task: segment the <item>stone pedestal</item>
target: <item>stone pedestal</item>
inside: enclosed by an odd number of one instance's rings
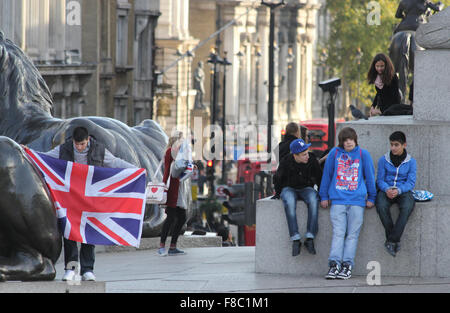
[[[401,249],[395,258],[388,254],[384,247],[385,237],[385,232],[375,208],[365,210],[363,226],[361,230],[355,260],[354,275],[368,275],[373,268],[367,268],[370,261],[375,261],[379,263],[382,276],[437,277],[450,277],[448,269],[450,265],[450,253],[448,249],[450,242],[450,230],[448,226],[450,219],[450,212],[448,208],[450,197],[437,197],[430,202],[417,204],[410,217],[401,240]],[[319,209],[319,230],[315,240],[316,255],[309,254],[303,245],[299,256],[291,257],[292,243],[289,239],[288,229],[282,201],[276,200],[264,199],[257,201],[256,220],[255,270],[259,273],[278,273],[283,274],[324,276],[328,270],[328,258],[331,245],[332,231],[329,209]],[[297,204],[297,216],[300,234],[306,233],[307,211],[306,205],[300,200]],[[398,217],[398,208],[395,204],[391,209],[394,220]]]
[[[406,134],[407,140],[407,151],[417,160],[417,170],[416,189],[425,189],[430,191],[437,195],[450,195],[450,147],[446,142],[446,138],[450,138],[450,122],[427,121],[417,120],[411,116],[381,116],[377,117],[373,117],[368,120],[351,121],[337,125],[337,134],[344,127],[351,127],[355,129],[358,135],[358,144],[363,148],[369,151],[374,163],[376,170],[378,159],[390,150],[389,140],[389,135],[395,131],[402,131]],[[414,104],[414,110],[416,110],[416,104]]]
[[[430,49],[422,51],[416,51],[415,57],[414,82],[414,120],[443,121],[450,121],[450,49]]]
[[[417,160],[417,175],[415,189],[423,189],[431,191],[436,197],[429,203],[417,203],[402,237],[402,248],[394,259],[384,249],[385,233],[375,208],[365,211],[363,227],[359,238],[354,271],[354,275],[367,275],[370,271],[367,267],[370,261],[377,261],[381,267],[381,275],[420,277],[432,276],[443,277],[450,277],[447,269],[450,264],[450,254],[447,247],[450,242],[450,213],[448,209],[450,198],[450,147],[447,143],[450,134],[450,49],[432,49],[416,52],[414,83],[414,116],[381,116],[363,120],[345,122],[337,125],[337,135],[343,127],[353,127],[358,135],[358,144],[370,152],[376,171],[379,158],[390,150],[389,135],[395,131],[403,131],[407,138],[407,151]],[[292,257],[287,225],[282,201],[265,199],[257,202],[256,223],[256,272],[272,273],[325,275],[328,268],[328,256],[331,244],[332,230],[329,214],[329,210],[319,209],[319,232],[315,241],[317,255],[311,256],[304,248],[299,257]],[[307,210],[304,202],[298,202],[297,215],[301,233],[306,231]],[[393,219],[399,214],[397,207],[393,206]]]
[[[200,127],[200,125],[196,125],[201,121],[201,127],[202,131],[208,125],[210,125],[210,115],[208,110],[206,109],[193,109],[190,114],[191,118],[190,122],[191,128],[193,131],[195,127]]]

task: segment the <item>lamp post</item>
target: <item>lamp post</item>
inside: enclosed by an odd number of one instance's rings
[[[192,65],[192,62],[194,55],[191,51],[188,50],[186,53],[187,59],[187,80],[186,82],[187,86],[186,105],[186,127],[188,133],[189,127],[189,102],[190,90],[191,74],[190,70]]]
[[[272,151],[271,142],[272,132],[271,128],[273,123],[273,117],[274,95],[274,54],[275,46],[274,48],[275,38],[275,9],[280,6],[285,5],[285,0],[277,3],[271,2],[267,2],[262,0],[261,4],[266,6],[270,8],[270,23],[269,46],[269,84],[268,115],[267,144],[268,158],[268,163],[271,164],[271,157]]]
[[[359,106],[360,88],[360,66],[363,53],[360,47],[358,47],[356,53],[355,59],[357,64],[358,73],[357,86],[357,93],[356,106],[359,110]]]
[[[224,73],[223,74],[223,106],[222,127],[222,138],[223,142],[222,149],[223,147],[222,162],[222,182],[226,184],[225,161],[226,148],[225,145],[225,136],[226,108],[226,74],[227,66],[232,65],[232,63],[227,60],[227,51],[226,53],[225,51],[223,60],[221,64],[223,65],[223,69]]]
[[[211,118],[211,125],[215,125],[216,121],[216,112],[218,97],[218,75],[217,66],[223,62],[223,61],[218,55],[215,51],[211,52],[209,58],[207,62],[211,64],[213,68],[213,73],[212,71],[213,79],[212,89]],[[208,179],[210,183],[210,196],[214,195],[214,183],[215,163],[215,159],[208,161],[208,162],[212,161],[211,166],[210,165],[211,170],[208,176]],[[216,133],[212,132],[210,137],[211,143]],[[215,146],[211,148],[211,152],[215,154]]]
[[[292,47],[289,47],[288,49],[287,62],[287,83],[288,93],[287,110],[287,114],[289,118],[291,115],[291,104],[292,106],[291,92],[289,92],[291,81],[291,70],[293,66],[294,56]]]

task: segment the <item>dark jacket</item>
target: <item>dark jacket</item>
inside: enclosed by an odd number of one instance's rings
[[[171,176],[170,181],[170,183],[167,195],[167,201],[166,206],[172,208],[177,208],[178,194],[180,183],[179,179]],[[164,158],[164,169],[163,182],[166,183],[169,177],[170,171],[170,167],[172,163],[174,160],[171,152],[172,148],[168,148],[166,151]]]
[[[396,74],[394,76],[390,84],[388,85],[385,84],[381,90],[375,86],[377,93],[375,97],[373,102],[372,107],[378,106],[382,114],[391,106],[395,104],[400,104],[401,100],[401,96],[399,90],[399,82]]]
[[[90,146],[87,157],[88,165],[99,166],[104,167],[105,147],[102,143],[98,142],[95,138],[91,136],[89,145]],[[60,146],[59,155],[59,159],[74,162],[74,152],[73,141],[72,136],[65,141],[65,143]]]
[[[277,163],[279,163],[284,157],[290,153],[290,145],[294,139],[295,140],[298,139],[297,137],[289,134],[286,134],[282,141],[280,143],[275,149],[275,154],[277,158]]]
[[[282,159],[274,177],[274,184],[276,195],[280,195],[283,188],[286,187],[291,187],[297,189],[302,189],[308,187],[314,187],[315,184],[320,187],[322,172],[321,168],[314,154],[309,151],[309,161],[305,164],[296,162],[294,158],[293,154],[289,154]]]

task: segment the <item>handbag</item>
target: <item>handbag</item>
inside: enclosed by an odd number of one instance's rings
[[[169,172],[169,177],[166,184],[163,182],[155,182],[156,176],[157,174],[160,170],[164,161],[164,157],[161,161],[157,170],[153,176],[152,181],[147,184],[146,193],[146,203],[149,204],[166,204],[167,200],[167,195],[170,184],[171,175]]]
[[[418,202],[422,202],[429,201],[434,197],[433,193],[430,192],[426,190],[412,190],[412,194],[415,201]]]

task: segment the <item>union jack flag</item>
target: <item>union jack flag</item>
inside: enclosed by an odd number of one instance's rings
[[[27,154],[43,175],[52,196],[63,236],[69,240],[96,245],[108,245],[139,246],[145,209],[145,169],[139,168],[131,168],[125,169],[97,167],[56,159],[25,147]]]

